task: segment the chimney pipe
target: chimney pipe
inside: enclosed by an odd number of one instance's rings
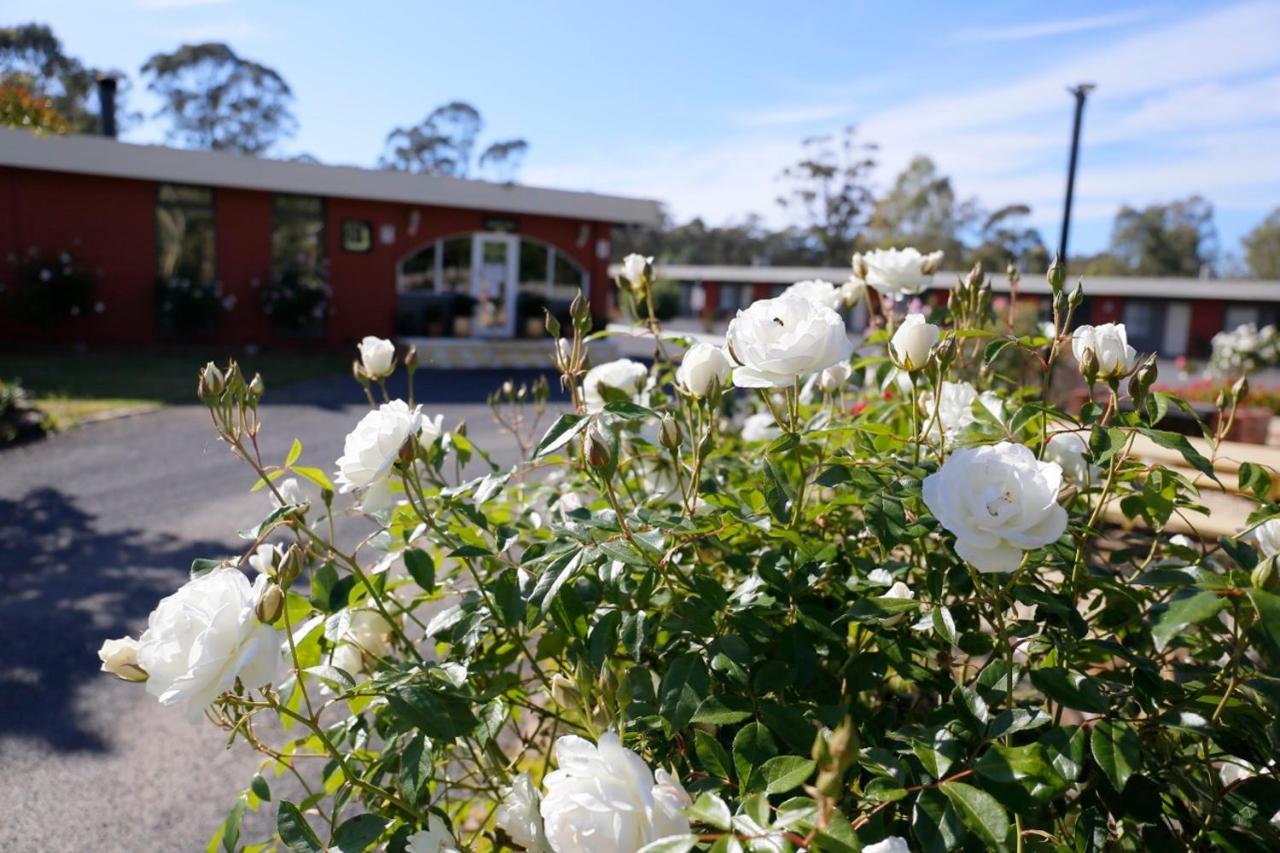
[[[115,77],[103,75],[97,79],[100,108],[100,131],[103,136],[113,138],[117,137],[116,104],[116,98],[118,82]]]

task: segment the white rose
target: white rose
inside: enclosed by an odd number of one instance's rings
[[[608,362],[597,366],[588,371],[583,381],[583,399],[587,411],[593,413],[602,411],[606,403],[602,386],[617,390],[633,400],[639,397],[648,376],[648,369],[642,364],[625,358]]]
[[[775,420],[774,416],[768,411],[747,416],[744,420],[741,432],[742,438],[747,442],[770,441],[779,437],[782,433]]]
[[[925,478],[922,498],[930,511],[946,529],[956,535],[956,553],[980,572],[1011,572],[1019,566],[1024,551],[1047,545],[1059,539],[1067,525],[1067,512],[1056,502],[1063,471],[1056,463],[1039,461],[1026,446],[1002,441],[995,445],[957,449],[937,472]]]
[[[975,401],[979,401],[979,395],[974,386],[966,382],[957,383],[944,381],[940,391],[927,407],[926,423],[932,435],[937,438],[939,431],[943,437],[954,438],[974,423],[976,419],[972,408]]]
[[[634,851],[658,839],[689,833],[690,825],[682,810],[691,805],[691,799],[679,782],[660,769],[655,775],[637,753],[623,747],[616,733],[604,732],[597,746],[574,734],[558,738],[553,751],[559,768],[545,777],[546,794],[540,805],[546,838],[556,853],[587,853],[591,851]]]
[[[276,681],[281,657],[282,633],[259,621],[254,609],[269,579],[261,574],[252,586],[241,571],[231,568],[219,568],[192,579],[160,602],[149,618],[148,627],[140,638],[137,653],[138,664],[148,675],[146,690],[164,705],[186,703],[186,717],[195,722],[216,698],[233,687],[237,678],[250,690]]]
[[[336,462],[338,469],[336,478],[342,493],[367,488],[383,481],[388,475],[405,441],[422,427],[420,409],[411,410],[403,400],[393,400],[366,414],[346,438],[344,444],[344,453]]]
[[[848,362],[841,362],[824,369],[818,376],[818,386],[823,392],[832,393],[842,388],[849,379],[852,373],[852,368]]]
[[[1067,480],[1078,485],[1085,485],[1098,479],[1099,468],[1089,465],[1085,455],[1088,449],[1087,441],[1081,432],[1057,432],[1045,444],[1043,458],[1060,466]]]
[[[382,379],[394,373],[395,346],[391,341],[373,336],[365,336],[358,345],[361,364],[367,374],[374,379]]]
[[[446,822],[434,813],[428,813],[427,828],[410,835],[406,840],[406,853],[460,853],[457,841],[453,837]]]
[[[819,304],[835,310],[841,306],[841,293],[833,283],[823,280],[817,279],[815,280],[806,280],[794,283],[784,291],[783,295],[798,296],[809,299]]]
[[[434,419],[423,416],[420,422],[420,431],[418,435],[420,444],[425,448],[430,448],[437,438],[443,434],[443,414],[437,414]]]
[[[624,258],[622,264],[622,276],[634,288],[641,287],[645,279],[646,271],[653,262],[654,258],[632,253]]]
[[[699,398],[704,397],[714,389],[722,386],[728,379],[731,369],[731,364],[721,348],[705,343],[697,343],[686,352],[676,372],[676,383],[690,395]]]
[[[261,543],[249,557],[247,561],[250,567],[260,574],[272,574],[273,570],[283,560],[284,552],[281,546],[265,543]]]
[[[1005,413],[1004,401],[991,390],[981,392],[978,396],[978,401],[991,416],[998,421],[1003,421]]]
[[[270,497],[273,507],[290,506],[300,505],[306,503],[307,499],[298,479],[294,477],[288,477],[274,485],[281,498],[277,498],[275,492],[270,493]]]
[[[730,355],[738,364],[733,373],[733,385],[748,388],[786,387],[799,377],[818,372],[834,364],[848,359],[853,349],[840,316],[833,310],[802,297],[785,294],[777,298],[756,301],[744,310],[739,310],[729,325],[727,338]]]
[[[917,249],[911,247],[902,249],[875,250],[862,255],[862,261],[866,268],[866,283],[891,300],[897,301],[905,296],[918,294],[927,288],[932,281],[932,272],[941,261],[941,253],[937,252],[925,257]]]
[[[1124,324],[1109,323],[1097,326],[1083,325],[1074,330],[1072,337],[1072,352],[1078,362],[1082,362],[1086,351],[1092,351],[1097,362],[1098,376],[1104,379],[1118,378],[1131,372],[1136,365],[1137,357],[1136,350],[1128,344],[1126,330]]]
[[[842,304],[847,307],[851,307],[858,304],[865,298],[867,286],[865,281],[856,277],[852,277],[841,285],[839,293]]]
[[[901,581],[897,581],[884,593],[880,597],[885,598],[905,600],[910,600],[914,599],[914,593],[906,584]],[[892,626],[898,623],[906,614],[900,613],[883,621],[886,626]]]
[[[527,773],[521,773],[514,780],[496,811],[495,819],[496,825],[510,836],[513,842],[522,847],[529,853],[544,853],[548,850],[540,811],[540,796]]]
[[[897,836],[889,836],[881,841],[868,845],[862,847],[863,853],[910,853],[910,848],[908,843],[904,838]]]
[[[1252,537],[1263,557],[1272,557],[1280,554],[1280,518],[1275,518],[1262,523],[1252,532]]]
[[[889,353],[895,365],[909,372],[920,370],[927,364],[932,348],[940,338],[941,331],[939,327],[926,321],[924,315],[917,313],[908,315],[898,327],[889,343]]]
[[[147,680],[148,674],[138,665],[137,654],[139,645],[136,639],[129,637],[105,640],[98,653],[101,663],[101,671],[112,674],[123,680],[138,682]]]

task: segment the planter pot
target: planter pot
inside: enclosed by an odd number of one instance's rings
[[[454,317],[453,324],[453,333],[455,337],[469,337],[471,334],[471,317]]]
[[[542,318],[532,317],[525,321],[524,329],[525,337],[531,339],[539,339],[543,337],[545,333],[545,322]]]

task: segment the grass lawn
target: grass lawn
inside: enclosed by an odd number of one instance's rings
[[[124,409],[151,408],[174,403],[196,403],[197,371],[211,359],[223,367],[229,355],[235,355],[247,377],[261,371],[269,389],[305,379],[344,375],[350,371],[350,358],[326,353],[283,352],[265,351],[249,355],[226,348],[211,347],[178,351],[85,353],[81,354],[60,352],[31,354],[0,352],[0,378],[21,380],[33,403],[51,415],[59,428],[67,428],[97,414]]]

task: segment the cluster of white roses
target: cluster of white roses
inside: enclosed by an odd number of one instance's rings
[[[1267,325],[1260,328],[1254,323],[1240,325],[1233,330],[1219,332],[1212,338],[1212,350],[1208,366],[1211,373],[1222,377],[1238,376],[1260,368],[1280,364],[1280,333],[1274,325]]]

